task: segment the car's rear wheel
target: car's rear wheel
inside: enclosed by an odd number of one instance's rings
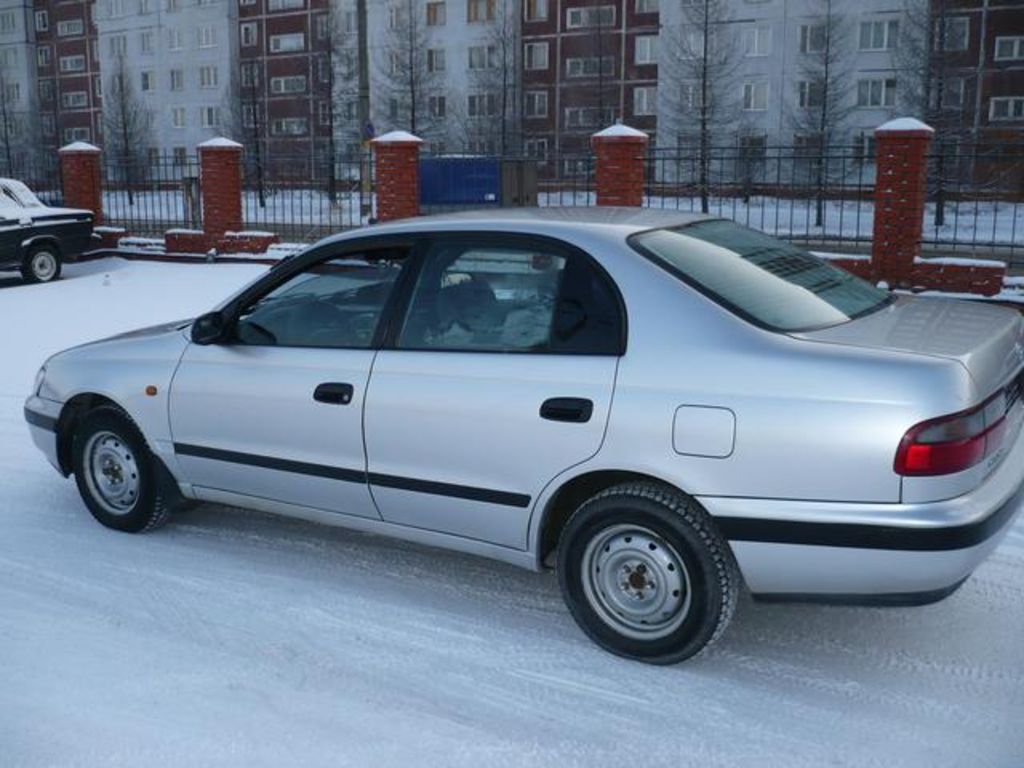
[[[732,617],[741,581],[731,553],[706,512],[692,499],[673,489],[652,483],[634,483],[609,488],[588,500],[571,516],[560,537],[558,560],[559,580],[566,603],[579,626],[596,643],[615,654],[652,663],[667,664],[689,659],[720,636]]]
[[[72,459],[77,486],[86,505],[95,518],[105,526],[121,531],[136,532],[151,530],[163,524],[169,512],[169,505],[160,490],[152,456],[140,431],[124,412],[114,406],[104,406],[87,413],[78,426],[72,439]]]
[[[21,270],[22,276],[25,281],[33,283],[46,283],[58,279],[61,273],[62,264],[59,250],[53,244],[40,244],[29,249],[23,258]]]

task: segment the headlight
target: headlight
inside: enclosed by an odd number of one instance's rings
[[[40,392],[45,379],[46,369],[45,365],[40,368],[36,375],[32,391],[34,395],[38,396]]]

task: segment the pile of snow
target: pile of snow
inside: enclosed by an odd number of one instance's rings
[[[937,605],[907,610],[765,605],[743,600],[728,635],[705,655],[675,668],[648,667],[601,652],[580,633],[563,607],[555,579],[492,562],[325,527],[207,505],[182,514],[157,533],[133,536],[106,530],[89,518],[71,481],[59,478],[29,441],[21,407],[38,365],[53,351],[100,336],[198,314],[261,272],[256,266],[164,264],[108,260],[67,266],[64,280],[44,286],[0,286],[0,323],[9,330],[0,343],[0,707],[0,764],[14,768],[57,766],[120,768],[191,766],[600,766],[642,761],[645,765],[812,768],[845,766],[1010,768],[1024,755],[1024,523],[1019,522],[992,557],[954,596]]]

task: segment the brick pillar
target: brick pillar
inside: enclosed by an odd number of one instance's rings
[[[66,207],[83,209],[92,211],[94,216],[94,225],[101,225],[103,220],[101,176],[100,149],[86,142],[75,142],[59,149],[61,167],[63,194],[63,203]]]
[[[876,280],[884,280],[892,287],[911,287],[915,259],[919,256],[927,189],[927,153],[934,130],[914,118],[901,118],[884,124],[875,130],[877,151],[872,252],[872,271]]]
[[[419,216],[419,181],[418,164],[421,139],[405,131],[392,131],[371,141],[375,157],[377,218],[380,222]]]
[[[643,201],[645,158],[648,137],[646,133],[618,123],[591,136],[591,144],[596,156],[596,200],[598,206],[641,206]]]
[[[219,238],[227,231],[238,231],[242,229],[242,205],[241,192],[242,184],[241,165],[242,145],[225,138],[213,138],[199,145],[203,230],[208,239]]]

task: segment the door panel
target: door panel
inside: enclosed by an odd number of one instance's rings
[[[367,450],[373,496],[386,521],[451,533],[511,547],[525,548],[531,505],[544,486],[561,471],[594,455],[600,447],[609,414],[617,357],[521,355],[384,350],[376,358],[366,405]],[[589,399],[594,404],[590,420],[571,423],[543,419],[540,413],[543,402],[560,396]]]
[[[282,348],[238,345],[189,346],[176,373],[172,389],[170,418],[178,461],[188,481],[195,485],[360,516],[378,517],[366,486],[361,414],[373,352],[368,350]],[[313,399],[317,387],[325,383],[351,383],[353,393],[348,403],[324,403]]]

